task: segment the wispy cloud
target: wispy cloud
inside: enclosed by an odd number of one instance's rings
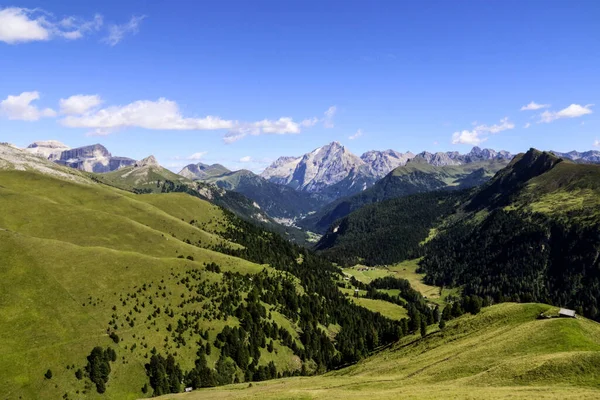
[[[205,157],[208,153],[207,151],[201,151],[203,152],[198,152],[194,153],[187,158],[189,160],[198,161]]]
[[[593,144],[594,147],[600,147],[600,140],[596,139]]]
[[[331,106],[325,111],[324,116],[324,127],[327,128],[333,128],[334,126],[334,116],[336,115],[337,111],[337,107],[335,106]]]
[[[133,16],[127,23],[118,25],[116,24],[110,25],[108,28],[108,35],[102,40],[110,46],[114,46],[123,40],[125,36],[130,35],[134,35],[138,33],[140,24],[147,16]]]
[[[240,159],[239,161],[243,163],[247,163],[252,161],[252,157],[250,156],[246,156],[241,158]]]
[[[358,129],[356,133],[350,136],[349,135],[349,140],[354,140],[362,136],[363,135],[363,131],[360,129]]]
[[[540,114],[540,123],[549,123],[558,119],[567,118],[575,118],[584,116],[593,112],[591,108],[594,104],[589,104],[584,106],[577,104],[571,104],[571,105],[559,111],[546,111]]]
[[[527,124],[526,122],[523,128],[527,129],[528,128],[531,126],[531,123],[527,122]]]
[[[515,127],[514,123],[510,122],[506,116],[505,118],[501,119],[499,124],[495,124],[490,126],[483,124],[478,125],[473,128],[473,130],[465,130],[454,133],[452,137],[452,144],[463,144],[478,145],[486,141],[490,134],[495,134],[505,130],[513,129]]]
[[[538,104],[532,101],[528,104],[524,106],[522,106],[520,110],[523,111],[537,110],[539,109],[548,108],[552,105],[548,104]]]
[[[37,100],[41,97],[37,91],[25,92],[15,96],[10,95],[5,99],[0,102],[0,114],[11,120],[36,121],[43,117],[52,117],[56,116],[56,112],[50,108],[40,109],[35,105],[31,104],[33,101]]]
[[[103,30],[105,23],[103,16],[98,13],[88,19],[77,16],[67,16],[61,19],[56,18],[52,13],[39,8],[34,9],[15,7],[0,8],[0,41],[13,45],[23,43],[41,41],[47,41],[58,38],[69,40],[76,40]],[[127,23],[108,25],[106,35],[101,41],[112,46],[117,44],[126,36],[138,33],[141,21],[147,17],[143,16],[133,16]]]

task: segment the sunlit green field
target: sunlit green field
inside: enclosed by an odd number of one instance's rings
[[[176,351],[182,367],[187,370],[195,364],[198,338],[189,332],[185,334],[186,345],[178,345],[171,340],[167,325],[176,325],[183,311],[197,311],[216,316],[217,297],[225,290],[222,286],[223,272],[257,273],[270,268],[210,250],[216,244],[237,247],[217,235],[228,226],[222,210],[204,201],[182,193],[138,195],[101,185],[69,182],[35,173],[0,170],[0,321],[0,398],[57,399],[66,394],[71,398],[95,398],[132,399],[144,396],[140,388],[148,381],[144,366],[148,361],[152,349]],[[75,371],[85,366],[87,356],[95,346],[113,347],[119,357],[112,365],[106,393],[101,395],[84,380],[76,380]],[[180,282],[192,271],[199,271],[197,281],[214,286],[214,296],[202,302],[182,304],[197,294]],[[261,365],[273,359],[281,368],[298,369],[298,359],[276,341],[274,353],[262,352]],[[226,324],[235,326],[239,321],[231,316],[227,321],[216,318],[201,319],[199,329],[208,331],[210,344]],[[280,314],[273,312],[273,319],[297,336],[296,328]],[[215,262],[220,265],[222,273],[207,272],[203,263]],[[115,326],[120,340],[118,344],[109,338],[107,329]],[[219,356],[219,350],[213,346],[207,362],[212,366]],[[157,306],[163,309],[159,316],[151,317]],[[52,370],[52,379],[44,379],[44,372]],[[166,315],[167,307],[172,309],[173,316]]]

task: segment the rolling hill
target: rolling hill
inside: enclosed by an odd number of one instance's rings
[[[249,385],[235,385],[173,396],[166,398],[190,400],[205,398],[220,399],[359,399],[363,398],[390,399],[404,398],[417,399],[528,399],[532,398],[555,399],[593,399],[600,395],[597,383],[600,361],[600,324],[583,318],[573,319],[536,319],[540,313],[555,313],[556,309],[540,304],[522,304],[506,303],[485,308],[477,315],[466,315],[450,322],[443,330],[431,329],[423,339],[412,336],[406,337],[391,347],[355,365],[317,377],[291,378]]]

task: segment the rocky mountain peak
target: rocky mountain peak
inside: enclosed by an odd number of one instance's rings
[[[159,163],[153,155],[149,156],[136,162],[134,166],[139,168],[140,167],[160,167]]]
[[[27,147],[28,149],[39,148],[60,149],[70,149],[70,147],[59,141],[53,140],[49,140],[45,141],[38,141],[34,142],[28,146]]]

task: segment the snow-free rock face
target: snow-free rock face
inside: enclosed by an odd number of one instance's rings
[[[294,172],[303,157],[288,157],[284,156],[279,158],[274,162],[266,169],[265,169],[261,175],[261,177],[270,181],[277,184],[287,185],[291,180]]]
[[[76,148],[72,149],[61,142],[50,140],[48,141],[40,141],[32,143],[24,150],[29,153],[54,162],[61,165],[89,172],[99,173],[110,172],[128,166],[135,164],[135,160],[125,157],[113,157],[109,151],[103,146],[98,144]]]
[[[136,161],[132,159],[124,157],[112,157],[111,153],[103,146],[99,144],[85,146],[68,150],[62,152],[59,159],[54,161],[60,164],[88,172],[101,173],[110,172],[126,166],[134,165]]]
[[[498,152],[492,149],[482,149],[478,147],[474,147],[468,154],[461,154],[457,152],[439,152],[435,153],[423,152],[418,154],[419,157],[423,159],[428,163],[435,166],[441,166],[460,165],[482,161],[501,160],[509,160],[513,158],[512,154],[506,151],[500,151]]]
[[[154,167],[158,167],[160,166],[158,162],[154,156],[150,154],[150,156],[143,159],[135,162],[134,166],[138,168],[141,167],[148,167],[152,166]]]
[[[343,180],[348,176],[351,171],[355,171],[366,165],[360,158],[350,152],[338,142],[333,142],[325,146],[316,149],[309,153],[304,155],[296,167],[291,180],[292,181],[287,184],[297,189],[310,192],[318,192]]]
[[[91,181],[80,173],[60,166],[55,163],[48,160],[44,157],[39,155],[38,153],[32,152],[26,149],[20,149],[13,145],[0,143],[0,169],[23,171],[36,171],[45,175],[49,175],[63,179],[85,183],[91,183]]]
[[[435,153],[423,152],[417,155],[410,152],[402,153],[392,150],[366,152],[360,158],[350,152],[338,142],[334,142],[310,152],[301,157],[281,157],[262,172],[261,176],[273,183],[286,185],[302,191],[322,193],[335,198],[342,197],[370,187],[376,180],[380,179],[398,167],[403,166],[412,159],[417,157],[427,163],[436,166],[461,165],[475,162],[493,160],[510,160],[513,156],[505,151],[496,152],[495,150],[474,148],[469,153],[462,155],[457,152],[441,152]]]
[[[415,156],[412,152],[402,153],[389,149],[384,151],[370,151],[363,154],[361,158],[365,163],[369,165],[372,172],[376,177],[380,178],[386,175],[397,167],[405,165],[409,160],[415,157]]]
[[[59,159],[62,152],[70,149],[70,147],[58,141],[52,140],[46,141],[38,141],[31,144],[25,149],[26,152],[45,158],[52,161]]]

